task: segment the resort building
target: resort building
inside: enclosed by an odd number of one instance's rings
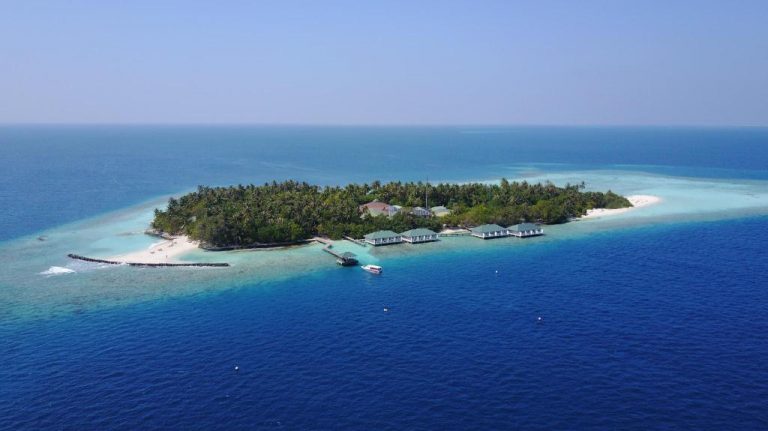
[[[364,241],[369,244],[376,246],[400,243],[403,241],[401,235],[389,230],[384,230],[382,231],[378,231],[368,234],[364,236]]]
[[[337,256],[337,264],[343,266],[355,266],[359,263],[357,259],[356,255],[350,252],[345,252]]]
[[[438,241],[438,234],[430,229],[422,228],[415,229],[409,230],[400,234],[402,239],[402,241],[414,244],[414,243],[418,243],[434,241]]]
[[[450,214],[451,211],[444,206],[435,206],[431,208],[431,210],[432,214],[437,217],[443,217]]]
[[[413,207],[410,213],[413,215],[421,217],[429,217],[433,214],[428,209],[421,207]]]
[[[507,229],[496,224],[486,224],[484,225],[478,226],[470,229],[471,235],[479,238],[486,239],[504,237],[508,236],[509,234]]]
[[[544,234],[543,228],[535,224],[531,223],[522,223],[512,226],[508,227],[509,235],[515,236],[520,238],[525,237],[536,236]]]
[[[373,217],[381,215],[385,215],[390,217],[398,213],[401,209],[401,207],[396,205],[390,205],[386,203],[377,201],[373,201],[359,206],[359,212],[364,216],[367,214]]]

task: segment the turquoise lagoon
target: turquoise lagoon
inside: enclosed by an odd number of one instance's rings
[[[95,308],[245,286],[327,271],[351,271],[336,267],[332,258],[321,251],[319,244],[270,250],[252,250],[225,252],[194,251],[179,257],[185,262],[229,262],[232,268],[143,269],[86,263],[67,259],[68,253],[104,258],[147,248],[159,240],[144,234],[155,208],[162,208],[169,197],[160,197],[132,207],[46,230],[34,235],[6,242],[0,250],[0,260],[7,262],[8,269],[0,277],[2,314],[22,315],[30,312],[37,316],[52,313],[81,312]],[[546,172],[542,167],[521,166],[511,168],[505,177],[511,180],[534,182],[550,181],[559,185],[585,182],[591,190],[612,190],[625,195],[641,194],[658,196],[662,202],[623,213],[575,221],[562,225],[547,226],[545,237],[523,240],[509,238],[497,241],[483,241],[467,237],[446,238],[436,243],[416,245],[400,245],[378,248],[364,247],[345,241],[334,241],[334,249],[356,253],[361,262],[386,266],[404,259],[428,259],[436,253],[471,254],[484,250],[500,253],[517,252],[544,243],[563,240],[574,240],[617,229],[628,229],[667,224],[707,221],[768,214],[768,181],[757,180],[674,177],[638,171],[596,170]],[[68,268],[75,273],[46,274],[51,267]],[[499,179],[480,179],[489,183]]]

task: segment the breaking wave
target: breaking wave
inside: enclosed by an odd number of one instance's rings
[[[60,267],[56,266],[52,266],[47,270],[40,273],[42,275],[50,276],[54,275],[58,275],[74,273],[77,272],[73,270],[68,268]]]

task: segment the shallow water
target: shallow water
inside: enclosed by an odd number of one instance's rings
[[[175,295],[189,295],[201,291],[231,288],[252,282],[303,276],[312,271],[337,269],[333,258],[321,251],[319,244],[285,249],[226,252],[196,251],[181,257],[191,262],[229,262],[232,268],[137,269],[73,261],[65,256],[70,252],[91,257],[105,258],[151,246],[157,239],[143,234],[156,207],[164,205],[165,199],[154,199],[135,207],[44,231],[45,242],[33,236],[7,242],[0,248],[0,259],[9,265],[0,276],[0,313],[8,315],[21,316],[30,312],[36,315],[63,312],[79,312],[102,306],[111,306]],[[526,176],[527,181],[552,181],[559,185],[586,181],[591,189],[602,190],[609,188],[623,194],[651,194],[661,197],[661,203],[620,214],[547,227],[546,237],[524,240],[483,241],[470,237],[446,238],[437,243],[416,245],[405,244],[381,248],[361,247],[346,241],[335,242],[336,250],[356,253],[361,262],[385,265],[394,258],[429,259],[432,254],[491,248],[504,250],[524,246],[534,242],[547,242],[589,236],[598,232],[656,224],[725,219],[753,215],[768,214],[768,182],[760,180],[728,180],[683,178],[625,171],[579,171]],[[75,274],[40,274],[53,266],[74,270]]]

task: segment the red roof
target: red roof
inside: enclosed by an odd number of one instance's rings
[[[383,202],[374,201],[374,202],[367,203],[360,206],[360,209],[367,208],[369,209],[369,211],[373,210],[384,211],[388,211],[389,207],[389,205]]]

